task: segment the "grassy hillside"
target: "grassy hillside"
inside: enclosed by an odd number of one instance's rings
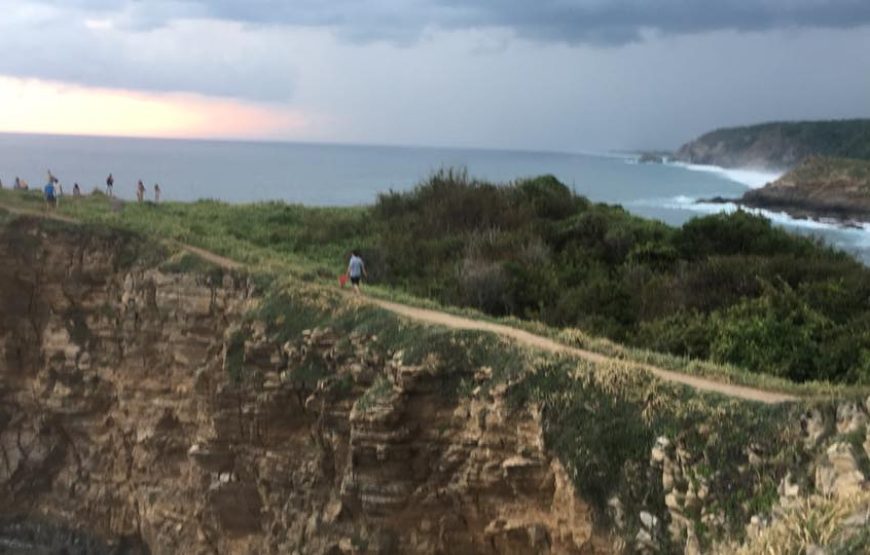
[[[681,147],[677,154],[677,158],[689,162],[711,164],[729,167],[750,166],[763,166],[779,168],[793,167],[808,156],[822,156],[870,160],[870,119],[856,119],[854,120],[789,122],[777,122],[748,126],[718,129],[703,135]]]
[[[816,189],[827,189],[850,188],[859,193],[870,196],[870,160],[818,157],[811,157],[784,176],[780,180],[784,185],[800,187],[810,187]]]
[[[248,262],[331,282],[343,271],[349,249],[359,248],[367,262],[373,282],[396,291],[450,305],[477,309],[494,316],[512,316],[561,328],[571,327],[632,346],[735,365],[754,372],[800,381],[827,380],[838,383],[870,383],[870,271],[846,255],[775,228],[767,220],[744,213],[699,218],[678,229],[630,215],[619,207],[595,204],[575,195],[553,177],[542,177],[502,187],[448,172],[437,174],[411,192],[383,194],[374,206],[344,209],[307,208],[276,203],[233,206],[211,201],[183,204],[112,204],[100,195],[61,203],[61,211],[84,219],[187,242]],[[40,208],[39,195],[2,191],[0,200]]]

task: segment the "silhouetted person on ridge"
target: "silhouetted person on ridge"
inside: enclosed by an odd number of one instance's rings
[[[160,202],[160,198],[161,190],[159,184],[155,183],[154,188],[154,193],[155,203],[159,203]]]
[[[111,198],[113,195],[113,191],[114,179],[112,173],[110,173],[107,178],[106,181],[106,192],[107,196]]]

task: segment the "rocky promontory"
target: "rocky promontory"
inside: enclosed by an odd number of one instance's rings
[[[832,218],[847,221],[870,221],[870,162],[859,160],[813,157],[806,160],[797,167],[776,181],[759,189],[751,190],[744,194],[738,203],[746,206],[786,212],[795,217]]]
[[[711,165],[729,168],[751,168],[771,170],[786,170],[795,166],[808,156],[824,156],[870,160],[870,119],[854,119],[852,120],[791,122],[776,122],[747,126],[717,129],[683,145],[675,154],[675,160],[689,163]]]

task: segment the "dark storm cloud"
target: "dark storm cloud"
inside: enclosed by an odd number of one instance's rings
[[[47,4],[105,12],[124,11],[129,15],[127,22],[131,27],[147,27],[161,25],[177,17],[207,17],[247,23],[331,27],[344,37],[363,41],[380,39],[403,42],[414,39],[427,27],[446,29],[484,28],[496,26],[510,28],[521,36],[542,41],[561,41],[570,43],[621,44],[640,39],[645,28],[668,34],[683,34],[727,29],[751,31],[783,27],[850,27],[870,23],[870,0],[467,0],[110,0],[40,0]]]
[[[188,92],[298,109],[318,115],[318,139],[384,143],[477,145],[534,148],[672,146],[712,127],[769,120],[867,116],[870,93],[870,58],[860,54],[870,51],[870,0],[123,0],[0,0],[0,76],[34,78],[68,84],[160,92]]]
[[[642,33],[646,28],[668,34],[684,34],[726,29],[742,31],[750,31],[792,26],[805,27],[850,27],[867,23],[870,19],[870,3],[866,0],[646,0],[548,0],[540,2],[527,2],[520,0],[479,0],[469,3],[456,0],[439,0],[444,6],[474,6],[466,15],[466,24],[505,26],[514,29],[518,34],[540,40],[557,40],[575,43],[596,43],[619,44],[640,39]]]

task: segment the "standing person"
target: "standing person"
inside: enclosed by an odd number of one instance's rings
[[[56,204],[56,200],[54,183],[50,179],[44,189],[44,197],[46,208],[49,209],[53,208]]]
[[[160,199],[161,190],[159,184],[154,183],[154,192],[155,204],[159,203]]]
[[[360,294],[360,283],[363,276],[367,277],[367,273],[365,265],[357,250],[353,250],[348,264],[347,273],[350,278],[353,287],[356,294]]]
[[[113,191],[114,179],[112,173],[110,173],[107,178],[106,181],[106,192],[107,196],[111,198],[113,195]]]
[[[80,187],[79,187],[78,183],[74,183],[73,192],[73,197],[76,198],[80,197],[81,195]]]
[[[145,187],[141,179],[140,179],[137,184],[137,191],[136,193],[138,202],[141,203],[144,201]]]

